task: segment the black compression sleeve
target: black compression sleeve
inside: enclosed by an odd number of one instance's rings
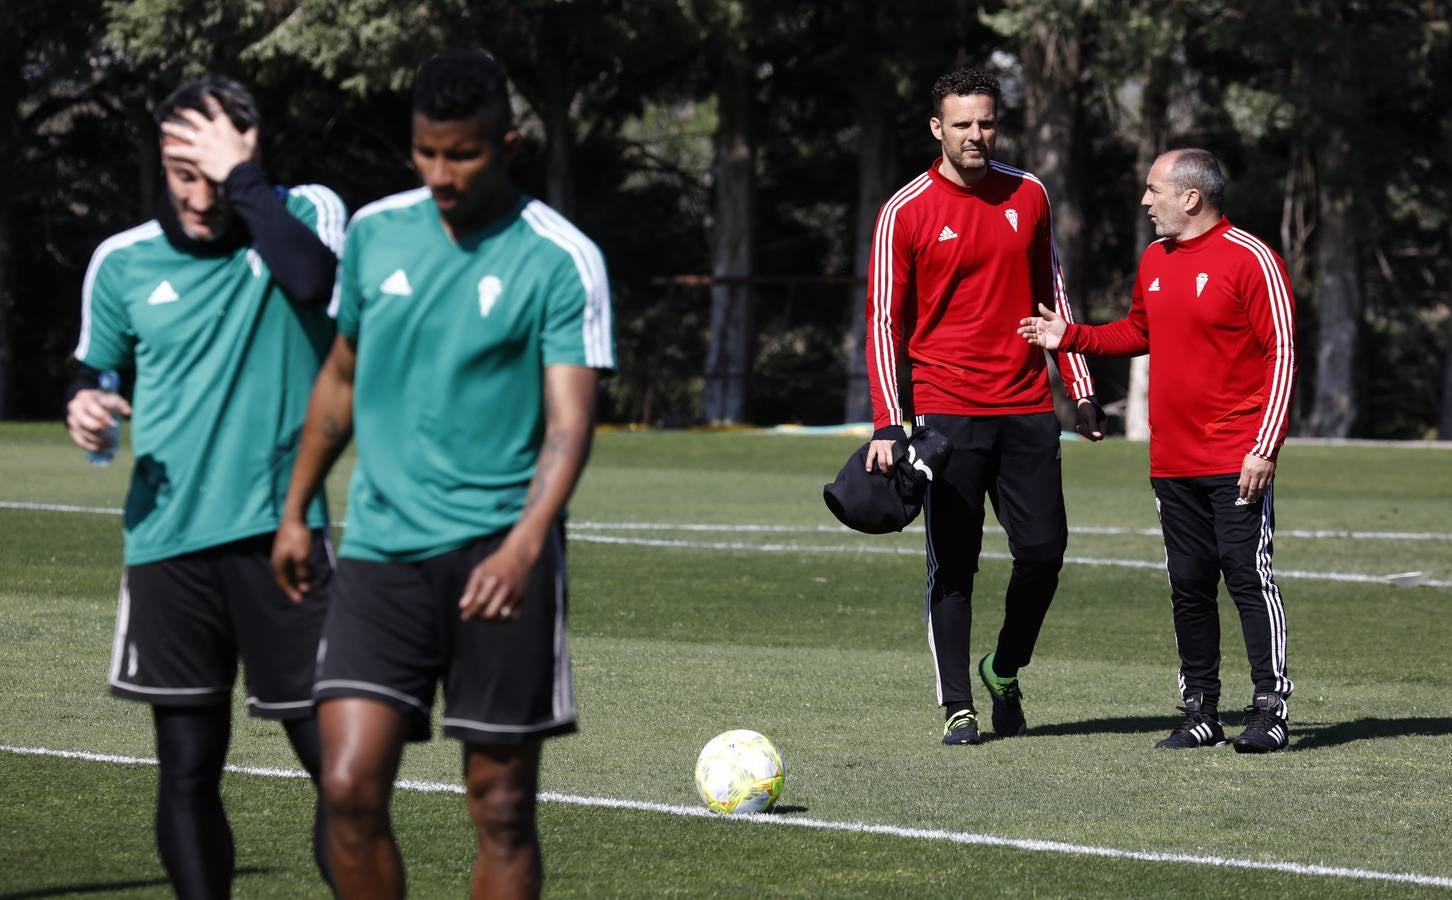
[[[256,163],[250,161],[237,165],[224,181],[227,199],[250,231],[253,246],[271,271],[273,277],[292,301],[302,306],[322,306],[330,301],[337,261],[334,254],[313,231],[288,211],[283,201]]]
[[[195,707],[153,707],[158,763],[156,830],[158,850],[176,895],[186,898],[228,898],[235,869],[234,841],[219,792],[229,740],[231,711],[228,705]]]
[[[77,362],[75,374],[65,393],[65,404],[69,405],[70,401],[82,390],[91,389],[99,389],[101,371]]]

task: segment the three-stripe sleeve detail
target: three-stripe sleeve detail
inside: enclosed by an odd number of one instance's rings
[[[343,249],[346,220],[346,213],[342,202],[333,191],[320,185],[309,184],[297,186],[290,189],[289,193],[304,197],[315,209],[315,223],[314,230],[319,238],[337,257],[341,257]]]
[[[560,214],[538,200],[531,200],[520,214],[536,233],[557,245],[571,257],[584,289],[586,299],[582,337],[587,365],[592,368],[613,369],[614,365],[611,312],[608,281],[603,257],[595,244]]]
[[[1258,264],[1265,279],[1275,337],[1275,362],[1263,420],[1251,453],[1264,458],[1271,458],[1275,452],[1279,436],[1285,428],[1292,398],[1295,363],[1293,312],[1290,290],[1271,250],[1260,239],[1238,228],[1232,228],[1225,233],[1226,239],[1250,251]]]
[[[902,412],[898,393],[896,348],[892,335],[894,242],[898,214],[907,203],[923,193],[931,183],[931,177],[926,172],[903,187],[889,199],[880,212],[873,236],[873,305],[871,326],[875,351],[875,376],[892,426],[902,424]]]
[[[74,356],[83,362],[89,352],[92,322],[92,301],[94,285],[103,262],[112,252],[142,241],[160,236],[162,232],[160,224],[154,220],[108,238],[99,245],[93,255],[83,279],[82,292],[82,318],[80,334]]]

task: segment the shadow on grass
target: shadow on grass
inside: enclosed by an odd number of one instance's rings
[[[1059,736],[1101,734],[1134,734],[1150,732],[1169,731],[1180,721],[1178,716],[1134,716],[1114,718],[1103,718],[1043,725],[1030,724],[1028,736],[1049,735]]]
[[[809,811],[808,807],[800,805],[785,805],[779,804],[772,807],[771,814],[785,814],[804,813]]]
[[[95,882],[62,885],[0,894],[0,900],[33,900],[33,898],[49,898],[94,895],[109,896],[133,890],[170,886],[167,878],[150,878],[121,881]],[[268,868],[244,867],[236,870],[235,877],[247,875],[266,874],[274,871]]]
[[[1452,736],[1452,717],[1366,718],[1341,723],[1297,723],[1293,715],[1291,726],[1291,750],[1309,750],[1338,746],[1358,741],[1417,736]],[[1101,734],[1129,734],[1167,732],[1180,721],[1176,716],[1142,717],[1101,718],[1031,727],[1028,735],[1059,736]],[[1233,731],[1242,724],[1243,716],[1233,713],[1224,718],[1228,730]]]
[[[1357,741],[1416,736],[1452,736],[1452,717],[1415,717],[1395,719],[1366,718],[1340,723],[1296,723],[1293,715],[1291,726],[1292,750],[1306,750],[1338,746]]]

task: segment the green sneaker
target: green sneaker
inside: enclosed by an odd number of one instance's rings
[[[978,672],[992,700],[992,722],[995,733],[1001,737],[1023,736],[1026,732],[1026,724],[1021,705],[1022,694],[1017,677],[1002,678],[993,671],[994,652],[989,652],[979,663]]]
[[[942,742],[946,745],[974,745],[980,743],[982,739],[978,731],[976,713],[972,710],[961,710],[949,718],[945,724]]]

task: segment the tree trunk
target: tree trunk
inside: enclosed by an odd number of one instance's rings
[[[1347,437],[1353,432],[1358,413],[1355,376],[1362,302],[1357,263],[1357,249],[1353,227],[1354,174],[1350,166],[1347,134],[1341,125],[1331,125],[1321,145],[1317,224],[1316,270],[1317,339],[1315,384],[1309,430],[1312,435],[1327,437]]]
[[[755,155],[751,124],[752,76],[748,61],[735,52],[724,51],[718,76],[718,127],[714,144],[714,209],[711,227],[712,274],[717,278],[749,278],[754,272],[753,236]],[[739,423],[747,420],[751,356],[754,339],[753,292],[749,284],[727,283],[711,286],[710,330],[703,409],[705,421],[715,424]]]
[[[1444,371],[1441,407],[1438,430],[1438,437],[1442,440],[1452,440],[1452,317],[1449,317],[1447,332],[1447,343],[1444,360]],[[1452,238],[1452,229],[1449,229],[1449,238]]]
[[[19,117],[19,104],[22,88],[22,68],[19,63],[19,31],[13,9],[0,12],[0,59],[7,61],[0,65],[0,420],[13,418],[16,410],[15,383],[15,280],[10,198],[14,196],[15,186],[9,183],[18,173]]]
[[[1167,142],[1166,128],[1168,104],[1168,67],[1164,57],[1158,57],[1147,63],[1140,105],[1136,153],[1136,173],[1145,177],[1157,157],[1164,152]],[[1131,440],[1144,441],[1150,438],[1148,407],[1149,375],[1149,358],[1147,354],[1131,359],[1124,415],[1125,436]],[[1141,251],[1156,239],[1152,224],[1143,211],[1137,208],[1135,232],[1137,251]]]
[[[889,107],[893,99],[880,89],[865,89],[858,94],[860,139],[853,274],[860,279],[866,279],[878,209],[891,189],[894,154],[893,114]],[[867,290],[865,283],[849,288],[849,324],[844,349],[847,377],[844,410],[844,422],[872,421],[872,408],[868,389],[865,352],[865,323]]]
[[[1032,26],[1021,55],[1024,76],[1026,136],[1029,164],[1024,165],[1043,182],[1051,200],[1054,232],[1070,300],[1083,306],[1081,265],[1084,221],[1073,165],[1082,63],[1081,45],[1078,37],[1039,23]]]
[[[562,44],[547,39],[541,42],[546,49],[539,62],[541,74],[541,93],[545,109],[541,110],[546,132],[546,203],[569,219],[573,216],[575,197],[572,163],[574,132],[570,109],[573,99],[573,90],[570,84],[569,61],[562,56]]]
[[[15,347],[13,337],[16,323],[12,242],[9,202],[0,196],[0,420],[13,419],[16,409],[15,380]]]
[[[1080,182],[1072,174],[1082,56],[1078,35],[1038,21],[1030,28],[1021,52],[1024,81],[1028,155],[1032,162],[1025,166],[1043,182],[1051,204],[1053,230],[1066,290],[1071,304],[1078,303],[1078,321],[1087,322],[1087,305],[1082,291],[1081,256],[1085,224],[1075,185]],[[1055,388],[1055,401],[1061,422],[1075,422],[1074,405],[1063,390]],[[1050,377],[1056,384],[1063,385],[1055,366],[1050,365]]]

